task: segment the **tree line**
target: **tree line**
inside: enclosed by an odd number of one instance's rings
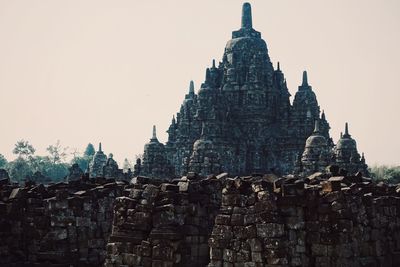
[[[13,181],[20,182],[42,178],[46,178],[48,182],[56,182],[63,181],[69,173],[69,168],[76,163],[84,172],[88,167],[93,158],[95,151],[93,144],[89,143],[82,154],[75,150],[71,153],[68,152],[68,147],[63,147],[59,140],[54,144],[47,147],[47,155],[43,156],[35,154],[36,150],[29,141],[21,140],[16,143],[12,152],[16,155],[16,159],[9,161],[0,153],[0,169],[6,169]],[[400,166],[375,165],[369,168],[370,174],[373,179],[377,181],[382,181],[386,183],[396,184],[400,183]],[[123,165],[124,172],[133,168],[133,163],[129,160],[125,158]],[[72,156],[72,159],[68,161],[66,160],[68,156]],[[41,183],[46,181],[37,181]]]
[[[25,140],[19,140],[15,145],[12,152],[17,156],[12,162],[7,160],[4,155],[0,154],[0,169],[6,169],[12,181],[23,182],[27,180],[39,180],[36,182],[55,182],[64,181],[69,173],[69,168],[76,163],[84,172],[88,167],[90,162],[92,161],[95,151],[93,144],[89,143],[82,154],[75,149],[72,153],[68,152],[69,148],[62,146],[59,140],[54,145],[49,145],[46,149],[48,155],[36,155],[36,150],[30,142]],[[132,163],[126,158],[123,165],[124,170],[132,169]],[[72,156],[72,160],[67,160],[68,156]]]
[[[370,169],[369,170],[372,178],[377,181],[380,181],[391,184],[396,184],[400,183],[400,166],[377,165],[370,167]]]

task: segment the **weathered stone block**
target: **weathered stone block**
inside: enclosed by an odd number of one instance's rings
[[[280,224],[272,223],[267,223],[263,224],[258,224],[256,225],[257,231],[257,236],[262,237],[260,238],[273,237],[279,237],[283,235],[284,233],[284,225]]]

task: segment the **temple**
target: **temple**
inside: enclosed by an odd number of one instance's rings
[[[142,161],[138,161],[135,167],[136,175],[163,178],[178,176],[193,172],[203,176],[224,172],[234,175],[247,175],[255,173],[298,174],[307,174],[323,170],[330,165],[336,165],[350,173],[367,172],[367,166],[364,157],[360,158],[355,142],[348,132],[347,123],[345,133],[335,145],[329,134],[330,127],[325,114],[321,110],[305,70],[302,76],[302,82],[294,96],[292,103],[284,74],[279,63],[275,69],[270,59],[266,42],[261,38],[261,34],[253,28],[251,7],[249,3],[244,3],[242,11],[241,29],[232,32],[232,39],[227,42],[221,62],[217,63],[213,60],[210,68],[206,68],[205,79],[196,94],[193,81],[190,82],[189,88],[178,113],[174,116],[167,132],[169,136],[166,145],[159,142],[154,131],[153,136],[145,148]]]
[[[105,177],[103,178],[109,179],[113,178],[114,179],[125,180],[130,178],[127,173],[123,173],[123,169],[119,169],[117,162],[113,159],[113,155],[111,152],[107,158],[106,154],[102,151],[102,145],[103,144],[99,143],[99,147],[90,163],[86,172],[89,177],[92,178]],[[75,174],[71,176],[73,177],[69,177],[69,180],[77,180],[81,176],[81,172],[78,166],[76,165],[71,168],[70,172]]]

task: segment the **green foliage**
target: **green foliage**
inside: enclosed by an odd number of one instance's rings
[[[49,156],[34,156],[35,150],[29,142],[24,140],[20,140],[15,145],[13,152],[14,154],[18,155],[17,159],[7,163],[6,167],[12,180],[19,182],[24,182],[27,177],[43,177],[54,182],[62,181],[68,174],[69,164],[63,162],[67,154],[66,152],[67,148],[62,148],[58,140],[55,145],[50,145],[47,149]],[[44,181],[36,181],[40,183]]]
[[[87,169],[89,164],[92,160],[95,153],[95,150],[93,144],[89,143],[86,148],[84,153],[83,156],[78,156],[75,154],[73,159],[71,161],[71,165],[77,163],[82,171],[88,170]]]
[[[26,180],[27,176],[32,177],[36,172],[40,172],[44,177],[46,177],[53,182],[63,181],[68,174],[69,164],[63,163],[54,163],[50,157],[46,156],[33,156],[28,159],[22,158],[24,157],[19,157],[13,161],[9,162],[6,167],[12,180],[19,182],[22,182]],[[36,181],[39,182],[44,182],[42,181]]]
[[[15,146],[12,152],[20,157],[27,158],[33,156],[33,155],[35,152],[35,150],[31,144],[27,141],[23,140],[19,140],[15,145]]]
[[[27,176],[32,176],[33,172],[31,165],[30,165],[28,160],[27,160],[22,157],[18,157],[16,160],[12,161],[7,164],[6,168],[12,180],[19,182],[24,182]]]
[[[64,161],[67,155],[67,152],[68,148],[65,148],[61,147],[60,142],[60,140],[57,140],[56,144],[52,145],[50,145],[47,149],[48,153],[49,151],[51,161],[56,164],[58,164]]]
[[[6,158],[1,154],[0,155],[0,168],[5,168],[8,162]]]
[[[84,154],[84,156],[89,157],[87,158],[92,157],[93,157],[93,156],[95,153],[95,149],[93,145],[94,144],[89,143],[86,148]]]
[[[82,157],[76,156],[78,157],[73,158],[71,162],[71,165],[77,163],[79,166],[81,170],[85,171],[87,168],[90,161],[87,157]]]
[[[372,178],[376,180],[377,181],[382,181],[387,183],[396,184],[400,183],[400,166],[389,166],[384,165],[380,166],[375,166],[371,167],[369,171],[370,171]]]
[[[69,165],[65,163],[51,163],[47,165],[45,165],[45,168],[41,171],[43,175],[47,176],[45,177],[50,177],[52,181],[58,182],[59,181],[63,181],[65,177],[69,174]]]

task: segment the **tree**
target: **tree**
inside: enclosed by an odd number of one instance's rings
[[[63,148],[60,143],[60,139],[59,141],[58,139],[55,145],[50,145],[47,149],[50,155],[50,159],[51,159],[53,163],[60,163],[64,161],[67,154],[68,147]]]
[[[73,158],[71,161],[71,165],[75,163],[79,165],[80,168],[84,171],[87,169],[89,164],[92,160],[95,153],[95,151],[94,146],[90,143],[89,143],[86,148],[84,152],[83,156],[77,156],[78,153],[75,153]]]
[[[18,158],[13,161],[9,162],[7,166],[7,170],[12,180],[19,182],[23,182],[27,176],[31,176],[33,173],[33,171],[28,161],[21,156],[18,157]]]
[[[0,168],[5,168],[8,162],[6,158],[1,154],[0,155]]]
[[[81,169],[81,170],[85,171],[88,167],[89,162],[87,158],[85,157],[76,157],[72,159],[71,164],[71,165],[76,163],[77,164],[78,164]]]
[[[86,148],[84,154],[84,156],[88,157],[92,157],[95,153],[95,149],[93,145],[94,144],[89,143]]]
[[[80,153],[78,149],[76,148],[72,148],[72,152],[70,153],[73,157],[73,159],[79,157],[80,155]]]
[[[45,165],[45,169],[41,172],[47,177],[49,177],[54,181],[63,181],[65,177],[69,174],[69,165],[65,163],[52,163]]]
[[[400,166],[390,166],[383,165],[379,166],[372,166],[369,171],[373,179],[374,178],[377,182],[382,181],[388,183],[395,184],[400,183]]]
[[[13,153],[17,155],[19,156],[17,157],[27,158],[32,157],[36,150],[34,148],[29,142],[22,139],[22,140],[17,141],[13,150]]]
[[[69,172],[68,169],[70,165],[65,163],[59,162],[54,162],[54,159],[51,158],[47,156],[34,156],[30,161],[31,165],[32,173],[39,172],[44,176],[49,178],[53,181],[56,182],[61,181],[67,176]]]

